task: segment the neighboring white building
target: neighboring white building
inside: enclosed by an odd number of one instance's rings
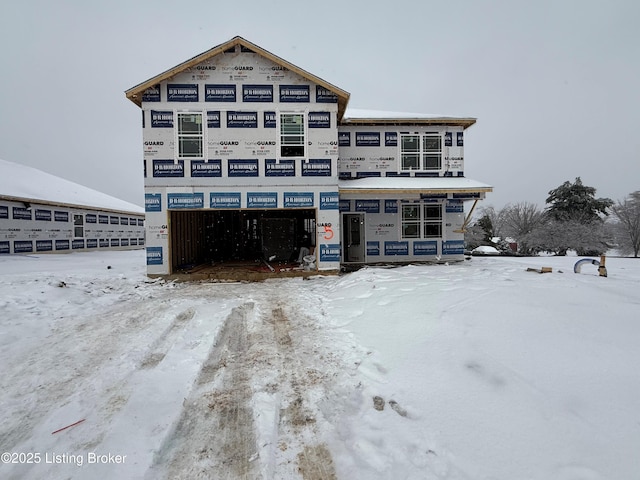
[[[6,161],[0,159],[0,254],[59,253],[112,249],[128,249],[143,248],[145,244],[144,209],[135,205],[33,168]]]
[[[238,36],[126,91],[126,96],[142,109],[148,274],[169,275],[194,265],[270,258],[282,262],[293,258],[309,233],[319,271],[338,270],[341,266],[374,263],[459,260],[463,259],[464,202],[481,200],[493,187],[464,178],[463,133],[476,119],[445,116],[348,110],[349,93]]]

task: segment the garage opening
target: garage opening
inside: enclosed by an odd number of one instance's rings
[[[301,245],[315,239],[316,223],[316,209],[298,209],[272,210],[216,210],[194,211],[170,211],[170,240],[172,273],[192,269],[200,265],[209,265],[237,263],[237,264],[266,261],[284,263],[297,261]]]

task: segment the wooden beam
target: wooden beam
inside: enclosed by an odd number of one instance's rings
[[[418,194],[432,194],[455,193],[485,193],[494,191],[492,187],[480,188],[464,188],[450,189],[446,188],[436,189],[409,189],[405,188],[395,189],[380,188],[376,189],[355,189],[338,187],[340,194]]]
[[[468,225],[471,219],[471,217],[476,206],[479,200],[477,198],[474,202],[470,211],[466,217],[460,230],[454,230],[455,233],[464,233],[466,232],[466,228]]]

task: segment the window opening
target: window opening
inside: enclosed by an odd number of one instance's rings
[[[402,170],[415,170],[419,169],[420,155],[420,148],[419,135],[403,135],[401,141],[401,148]]]
[[[81,214],[75,214],[73,215],[74,223],[74,237],[84,237],[84,216]]]
[[[439,204],[424,204],[424,225],[423,238],[439,238],[442,234],[442,206]]]
[[[420,234],[420,209],[418,204],[402,205],[402,238],[419,238]]]
[[[281,157],[304,157],[305,153],[305,142],[304,119],[304,115],[297,113],[282,113],[280,116],[280,141]]]
[[[400,148],[401,170],[440,170],[442,163],[442,142],[440,133],[428,133],[424,134],[407,134],[401,135]]]
[[[406,204],[402,205],[401,235],[403,239],[438,238],[442,236],[442,204],[424,204],[414,203],[412,204]]]
[[[423,138],[423,169],[428,170],[437,170],[441,169],[441,136],[438,134],[426,134]]]
[[[203,158],[203,113],[178,113],[177,118],[178,122],[178,158]]]

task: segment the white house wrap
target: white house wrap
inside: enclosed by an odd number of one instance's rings
[[[464,178],[464,130],[475,123],[474,118],[346,110],[350,94],[238,36],[126,91],[126,96],[142,109],[148,274],[168,275],[199,264],[266,259],[293,260],[308,234],[318,271],[338,270],[343,265],[388,262],[459,260],[463,255],[464,201],[482,199],[493,187]]]
[[[57,253],[111,249],[132,249],[145,247],[144,210],[138,206],[30,167],[0,160],[0,254]]]

